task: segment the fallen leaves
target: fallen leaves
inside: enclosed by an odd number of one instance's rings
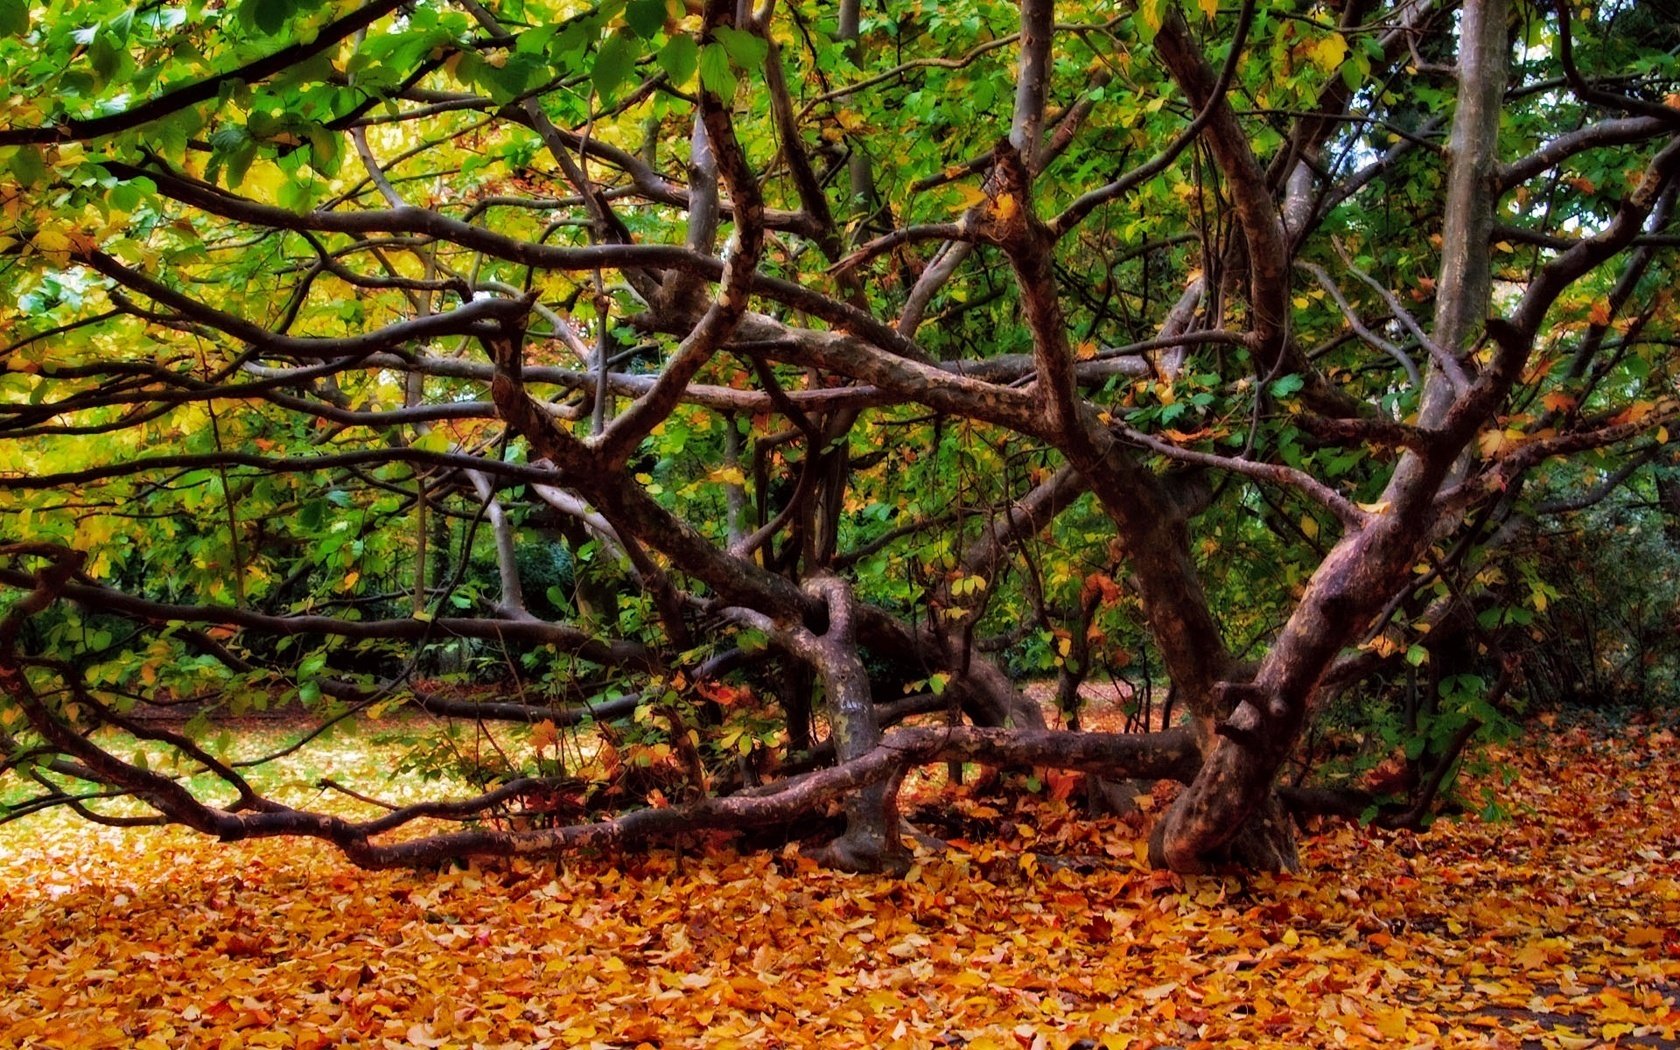
[[[825,873],[796,852],[611,858],[427,874],[358,871],[317,845],[270,842],[218,845],[177,830],[111,831],[45,816],[0,829],[0,1013],[0,1046],[27,1046],[768,1047],[818,1044],[980,1048],[1157,1047],[1447,1046],[1478,1047],[1649,1045],[1680,1030],[1680,823],[1672,789],[1680,770],[1669,733],[1641,731],[1622,736],[1537,726],[1544,745],[1502,756],[1520,776],[1503,796],[1511,821],[1442,823],[1426,835],[1334,825],[1304,844],[1305,874],[1280,878],[1179,878],[1144,867],[1135,823],[1081,820],[1054,800],[960,802],[999,837],[942,857],[924,853],[903,881]]]

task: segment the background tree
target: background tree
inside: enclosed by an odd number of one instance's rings
[[[825,856],[855,869],[902,865],[897,784],[911,765],[969,760],[1188,782],[1152,835],[1156,862],[1180,871],[1296,863],[1276,784],[1316,714],[1352,694],[1405,704],[1406,797],[1292,792],[1297,801],[1399,821],[1425,820],[1470,738],[1505,719],[1518,672],[1500,656],[1553,595],[1519,541],[1547,516],[1579,510],[1663,466],[1673,397],[1672,208],[1680,157],[1675,51],[1617,26],[1660,22],[1660,4],[1513,6],[1507,0],[1087,6],[958,1],[905,9],[633,0],[580,8],[532,2],[53,6],[3,0],[0,57],[12,95],[0,145],[6,262],[0,416],[9,611],[0,623],[0,766],[39,789],[13,812],[64,803],[98,819],[176,821],[222,837],[313,834],[371,865],[665,840],[705,829],[781,825],[844,798],[848,827]],[[204,736],[214,718],[279,699],[298,701],[319,724],[402,703],[443,718],[530,724],[527,751],[477,768],[478,797],[408,806],[359,822],[268,800]],[[1053,730],[1015,682],[1056,668],[1071,711],[1082,678],[1135,657],[1143,687],[1165,679],[1184,723],[1126,735]],[[122,759],[105,727],[168,749],[172,769]],[[631,806],[611,819],[490,820],[537,798],[545,815]],[[463,830],[392,840],[386,833],[421,817],[464,820]],[[115,817],[95,807],[111,794],[141,799],[156,818]],[[182,727],[140,716],[174,703],[197,714]]]

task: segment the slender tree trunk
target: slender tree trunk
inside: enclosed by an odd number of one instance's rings
[[[856,211],[867,216],[875,211],[877,198],[871,162],[855,138],[851,144],[848,165],[849,190],[852,201],[848,211]],[[861,38],[861,0],[841,0],[837,39],[850,45],[847,50],[854,64],[861,68],[863,53]]]
[[[849,584],[837,577],[823,576],[812,579],[806,588],[828,606],[828,624],[820,636],[803,630],[794,633],[794,646],[816,666],[824,687],[826,708],[838,764],[843,764],[862,757],[880,745],[881,737],[868,677],[857,647],[854,597]],[[909,868],[909,856],[902,843],[897,804],[899,781],[897,777],[864,785],[846,798],[846,832],[816,852],[818,859],[828,866],[850,871],[886,871],[900,874]]]

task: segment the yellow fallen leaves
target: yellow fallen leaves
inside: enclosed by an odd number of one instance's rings
[[[1179,878],[1146,869],[1132,824],[1078,819],[1060,802],[960,804],[1002,837],[947,857],[924,854],[904,881],[823,873],[793,850],[771,855],[660,856],[424,874],[359,872],[319,846],[272,842],[218,846],[177,830],[107,831],[49,817],[0,828],[0,1046],[287,1047],[766,1047],[829,1046],[1106,1047],[1565,1047],[1676,1037],[1680,1029],[1680,823],[1672,787],[1680,773],[1671,733],[1637,730],[1618,739],[1554,726],[1535,756],[1506,755],[1521,775],[1504,799],[1519,816],[1504,824],[1443,823],[1424,836],[1335,825],[1304,844],[1305,874],[1286,878]]]

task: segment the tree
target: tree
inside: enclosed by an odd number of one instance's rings
[[[1386,815],[1417,820],[1512,684],[1460,673],[1445,637],[1484,618],[1490,574],[1534,515],[1583,506],[1662,458],[1674,399],[1671,213],[1680,158],[1675,54],[1613,30],[1653,5],[1545,9],[1499,0],[1103,6],[963,1],[906,9],[617,0],[580,10],[524,1],[45,8],[11,0],[0,5],[10,125],[1,131],[7,288],[0,417],[9,610],[0,628],[4,768],[39,788],[13,811],[64,803],[97,819],[174,821],[226,838],[284,834],[324,837],[368,865],[669,840],[704,829],[783,825],[843,799],[848,822],[826,859],[866,870],[902,865],[897,785],[914,764],[978,761],[1188,783],[1152,833],[1155,862],[1179,871],[1296,864],[1276,781],[1315,714],[1361,681],[1423,664],[1454,719],[1425,728],[1429,771]],[[402,702],[441,717],[532,724],[528,756],[482,771],[479,797],[403,807],[361,823],[270,801],[202,738],[208,718],[294,696],[319,720]],[[1052,730],[1009,672],[1060,668],[1063,699],[1125,647],[1157,661],[1187,724],[1124,735]],[[182,772],[209,771],[221,796],[106,747],[108,726],[168,750]],[[437,685],[497,665],[518,701]],[[560,731],[587,721],[608,741],[601,755],[565,758]],[[467,820],[464,830],[390,842],[385,833],[422,816]],[[173,702],[201,712],[183,728],[139,716]],[[95,799],[137,797],[155,817],[112,817]],[[564,815],[652,798],[655,804],[597,822]],[[1379,799],[1340,791],[1324,804],[1360,812]],[[945,713],[947,724],[892,728],[915,713]],[[548,819],[491,820],[521,802]],[[1498,643],[1472,632],[1464,660]],[[647,767],[628,778],[618,744]]]

